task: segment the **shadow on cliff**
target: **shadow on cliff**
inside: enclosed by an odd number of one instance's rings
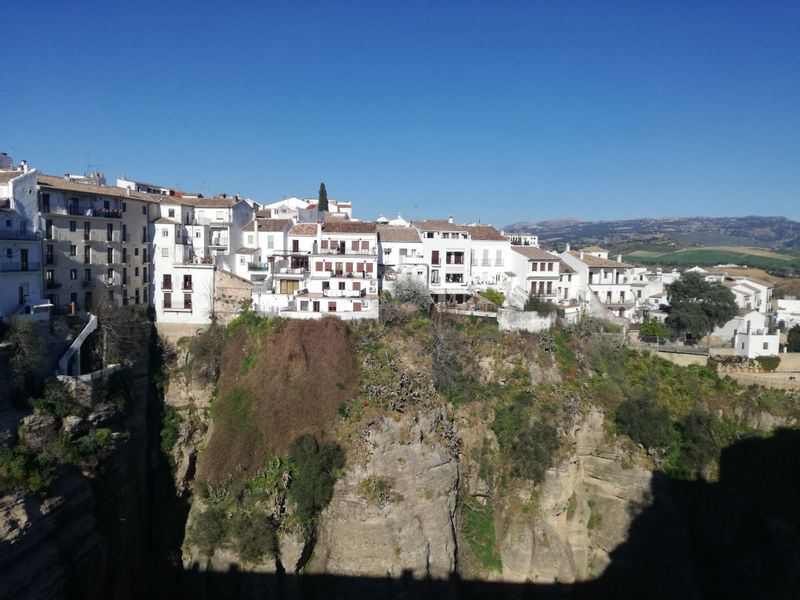
[[[634,519],[627,541],[611,553],[611,563],[599,579],[573,584],[516,584],[458,580],[415,580],[408,575],[397,579],[324,575],[258,574],[234,571],[219,573],[174,569],[160,584],[160,598],[239,600],[261,598],[345,598],[366,597],[374,599],[417,598],[568,598],[572,599],[619,598],[669,598],[784,599],[800,597],[800,431],[779,430],[769,439],[746,439],[722,451],[719,483],[674,480],[659,472],[652,481],[652,503]]]

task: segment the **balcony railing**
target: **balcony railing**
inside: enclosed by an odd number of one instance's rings
[[[172,290],[172,282],[170,281],[163,281],[161,286],[163,290]]]
[[[252,263],[252,262],[247,264],[249,271],[269,271],[269,263]]]
[[[322,248],[311,253],[315,255],[350,255],[373,256],[377,253],[375,248],[366,249],[338,248]]]
[[[93,280],[84,280],[82,283],[82,287],[85,288],[93,288],[95,284]]]
[[[187,291],[192,291],[193,287],[192,286],[192,282],[188,282],[184,281],[182,285],[182,290]]]
[[[46,288],[49,289],[58,289],[62,287],[62,284],[54,280],[46,280]]]
[[[69,206],[67,212],[71,215],[106,218],[113,218],[117,219],[121,218],[121,211],[116,209],[112,209],[75,206]]]
[[[8,229],[0,230],[0,240],[34,241],[41,240],[41,232],[22,232]]]
[[[228,239],[226,238],[221,238],[216,237],[212,238],[209,244],[210,246],[223,247],[227,247],[228,245]]]
[[[328,289],[323,289],[323,296],[327,297],[340,298],[357,298],[361,297],[365,295],[366,290],[350,290]]]
[[[0,264],[0,272],[22,272],[39,271],[41,267],[41,262],[29,262],[25,263],[17,262],[4,262]]]

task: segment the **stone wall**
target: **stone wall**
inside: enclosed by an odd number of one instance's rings
[[[501,331],[524,331],[533,332],[546,330],[553,326],[556,322],[556,313],[551,313],[547,316],[543,316],[536,312],[532,311],[520,311],[512,309],[500,308],[497,314],[498,326]]]
[[[252,301],[252,282],[221,269],[216,269],[214,276],[214,314],[219,322],[224,325],[230,322],[244,310],[249,307]]]

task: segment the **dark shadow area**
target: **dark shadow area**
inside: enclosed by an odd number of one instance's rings
[[[594,581],[553,585],[496,583],[458,580],[415,580],[408,575],[397,579],[336,576],[244,573],[234,570],[223,573],[186,571],[178,567],[162,570],[157,587],[150,590],[150,597],[201,600],[235,600],[277,598],[369,598],[374,600],[409,598],[483,599],[501,598],[590,599],[664,599],[668,598],[783,599],[800,598],[800,430],[780,430],[768,439],[747,439],[722,451],[719,483],[674,480],[659,472],[652,481],[652,504],[634,519],[627,541],[611,553],[611,563],[602,576]]]

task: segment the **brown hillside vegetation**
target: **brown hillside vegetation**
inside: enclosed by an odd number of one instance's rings
[[[359,384],[355,348],[346,324],[339,319],[325,319],[318,321],[288,320],[266,328],[260,326],[240,327],[226,343],[222,353],[222,367],[219,382],[219,396],[213,408],[213,431],[198,468],[198,479],[217,482],[234,475],[254,475],[262,465],[267,454],[287,454],[293,441],[301,435],[310,434],[322,438],[326,430],[336,421],[339,404],[358,395]]]

